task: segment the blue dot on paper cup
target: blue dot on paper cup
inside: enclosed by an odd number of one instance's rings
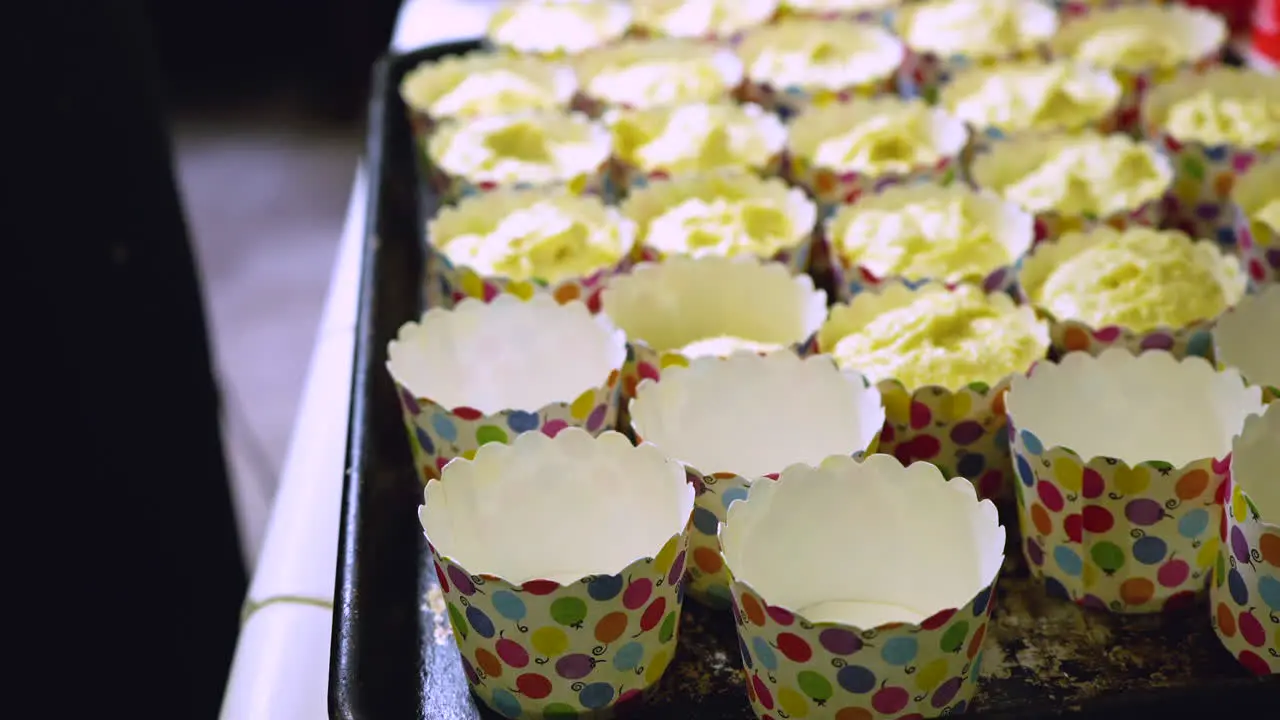
[[[765,640],[761,636],[752,637],[752,650],[754,655],[760,664],[767,669],[772,671],[777,669],[777,659],[773,650]]]
[[[466,619],[473,629],[481,636],[487,639],[495,636],[495,628],[490,618],[477,607],[473,605],[466,610]]]
[[[1208,511],[1203,508],[1195,508],[1184,515],[1178,522],[1178,532],[1182,537],[1190,539],[1195,539],[1201,536],[1208,528],[1210,521],[1210,515]]]
[[[745,500],[748,494],[747,488],[736,487],[727,490],[722,493],[721,498],[723,505],[726,509],[736,500]]]
[[[624,671],[630,671],[639,666],[643,659],[644,655],[644,646],[638,642],[632,641],[622,647],[615,653],[613,661],[614,666],[619,670]]]
[[[985,612],[991,597],[993,587],[989,586],[977,594],[973,602],[973,612],[975,616],[980,616]]]
[[[1247,586],[1243,577],[1237,568],[1231,568],[1227,574],[1227,583],[1229,593],[1236,605],[1244,606],[1247,605],[1249,597]]]
[[[1187,342],[1187,354],[1200,357],[1207,357],[1212,347],[1212,338],[1211,333],[1203,331],[1198,331],[1191,335]]]
[[[876,678],[873,672],[864,666],[848,665],[838,671],[836,679],[841,688],[851,693],[858,694],[868,693],[876,687]]]
[[[882,647],[881,656],[888,665],[898,666],[905,666],[914,660],[917,654],[918,648],[917,640],[911,636],[889,638]]]
[[[1258,581],[1258,593],[1264,604],[1273,612],[1280,611],[1280,580],[1271,576],[1261,576]]]
[[[1043,454],[1044,449],[1038,438],[1024,429],[1020,434],[1023,445],[1028,452],[1035,455],[1039,455]]]
[[[702,534],[713,536],[717,535],[719,521],[715,514],[709,510],[703,507],[695,507],[693,514],[693,523],[695,528]]]
[[[1065,545],[1060,545],[1055,547],[1052,554],[1056,563],[1063,572],[1068,575],[1076,578],[1082,574],[1083,566],[1081,557],[1075,552]]]
[[[741,654],[745,668],[749,670],[754,668],[754,661],[748,649],[744,639],[739,635],[740,654]]]
[[[622,577],[617,575],[597,575],[589,582],[587,588],[588,595],[594,600],[601,602],[611,600],[621,592],[624,583]]]
[[[415,426],[415,433],[418,443],[426,454],[431,455],[435,455],[435,445],[430,436],[423,428]]]
[[[513,621],[520,621],[526,617],[527,610],[523,601],[512,592],[504,590],[498,590],[491,595],[490,599],[496,611],[501,617]]]
[[[519,718],[522,713],[521,705],[515,696],[507,690],[502,688],[495,688],[493,692],[492,699],[494,709],[507,718]]]
[[[433,415],[431,420],[432,426],[436,433],[442,437],[447,442],[452,443],[456,441],[457,437],[457,428],[448,415],[442,412],[438,412]]]
[[[983,455],[976,453],[969,453],[962,456],[957,465],[957,471],[961,476],[968,477],[976,477],[982,473],[986,465],[986,461]]]
[[[583,707],[594,710],[605,708],[612,702],[614,695],[614,689],[610,684],[603,682],[597,682],[586,686],[579,692],[579,701]]]
[[[1033,487],[1036,482],[1034,473],[1028,461],[1022,455],[1016,455],[1016,469],[1021,482],[1027,487]]]
[[[1044,581],[1046,594],[1052,597],[1060,599],[1070,599],[1070,595],[1067,589],[1063,583],[1055,578],[1045,576]]]
[[[539,416],[535,413],[517,410],[510,412],[507,419],[507,423],[510,429],[517,433],[521,433],[531,431],[540,427],[540,421]]]
[[[1167,544],[1160,538],[1153,536],[1144,536],[1135,542],[1132,549],[1133,556],[1140,563],[1146,565],[1154,565],[1162,562],[1167,554]]]

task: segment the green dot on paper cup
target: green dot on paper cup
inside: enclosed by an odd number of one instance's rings
[[[659,640],[664,643],[669,642],[674,636],[676,627],[677,613],[673,611],[667,614],[662,623],[659,633]]]
[[[969,631],[969,623],[962,620],[950,626],[943,635],[940,642],[940,647],[943,652],[951,653],[957,652],[963,647]]]
[[[1091,557],[1101,570],[1107,573],[1113,573],[1121,568],[1125,561],[1125,553],[1117,544],[1108,541],[1104,541],[1092,546],[1090,553]]]
[[[813,671],[806,670],[799,673],[797,677],[797,684],[801,691],[807,696],[818,702],[824,702],[832,697],[833,689],[829,681],[823,676]]]
[[[478,445],[483,445],[489,443],[508,443],[508,434],[500,427],[493,425],[482,425],[476,431],[476,441]]]
[[[575,718],[579,715],[577,711],[573,706],[563,703],[553,703],[546,706],[543,710],[543,717],[549,720],[557,720],[563,718]]]
[[[463,615],[456,606],[451,603],[447,605],[448,613],[453,629],[459,636],[465,639],[468,635],[469,629]]]
[[[551,604],[550,611],[551,617],[559,624],[572,627],[580,625],[585,619],[587,612],[587,607],[584,601],[575,597],[559,598]]]

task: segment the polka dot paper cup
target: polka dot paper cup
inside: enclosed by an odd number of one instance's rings
[[[750,257],[672,257],[661,263],[642,263],[627,275],[610,284],[603,295],[603,313],[626,334],[629,344],[628,360],[623,373],[624,397],[633,398],[640,380],[658,380],[664,368],[688,365],[692,358],[725,354],[752,346],[766,352],[790,347],[800,354],[825,319],[827,310],[826,293],[814,287],[812,277],[790,273],[784,266]]]
[[[694,360],[686,367],[667,367],[660,382],[642,381],[629,408],[636,437],[657,446],[663,453],[682,462],[698,491],[690,540],[689,591],[693,598],[716,609],[730,605],[729,579],[721,557],[717,531],[732,501],[745,497],[749,487],[795,463],[816,464],[831,455],[860,456],[873,449],[885,418],[879,394],[858,373],[842,372],[826,357],[801,358],[787,350],[764,355],[741,351],[726,358],[706,357]]]
[[[903,463],[926,461],[937,465],[948,477],[958,475],[970,479],[980,498],[998,501],[1011,495],[1012,469],[1005,433],[1006,422],[1005,395],[1010,379],[1004,378],[993,385],[977,382],[960,387],[943,387],[936,385],[910,387],[891,377],[875,384],[883,398],[886,420],[878,445],[879,452],[894,455]],[[833,306],[826,321],[817,334],[814,352],[831,353],[841,340],[865,328],[883,314],[908,305],[927,293],[949,292],[943,285],[928,283],[915,287],[893,282],[874,291],[858,293],[850,302]],[[1013,311],[1015,303],[1006,293],[996,292],[986,296],[994,303]],[[1033,321],[1046,353],[1049,346],[1048,329]]]
[[[1258,293],[1246,296],[1236,307],[1221,316],[1213,331],[1214,355],[1220,367],[1237,369],[1247,382],[1261,387],[1265,403],[1280,398],[1280,286],[1268,286]]]
[[[1206,93],[1218,98],[1248,98],[1260,96],[1280,105],[1280,79],[1258,72],[1222,67],[1199,74],[1185,75],[1152,90],[1142,105],[1142,124],[1144,136],[1169,157],[1175,172],[1175,180],[1166,197],[1164,213],[1167,223],[1195,237],[1214,239],[1227,248],[1237,245],[1236,218],[1232,201],[1232,193],[1236,180],[1260,159],[1268,157],[1280,150],[1280,141],[1254,146],[1242,146],[1207,142],[1189,137],[1177,137],[1169,127],[1170,114],[1178,104]],[[1280,132],[1271,134],[1280,139]]]
[[[658,682],[676,652],[682,601],[681,581],[694,493],[681,467],[650,446],[633,447],[624,435],[611,432],[595,437],[575,427],[552,438],[536,433],[522,435],[511,445],[487,445],[472,459],[449,464],[442,479],[428,482],[419,512],[468,683],[482,703],[506,718],[589,716],[625,706]]]
[[[1166,351],[1178,357],[1190,356],[1211,357],[1213,348],[1212,332],[1218,316],[1203,318],[1181,327],[1161,327],[1139,330],[1113,325],[1095,327],[1076,318],[1057,317],[1041,302],[1041,291],[1056,269],[1089,249],[1114,238],[1118,231],[1108,227],[1099,227],[1084,233],[1068,233],[1057,240],[1040,244],[1022,261],[1017,280],[1017,290],[1021,301],[1036,308],[1037,313],[1049,320],[1054,353],[1060,354],[1079,351],[1097,354],[1109,348],[1120,347],[1134,353],[1156,350]],[[1235,257],[1225,254],[1212,242],[1201,240],[1194,244],[1194,257],[1209,270],[1219,286],[1229,308],[1245,297],[1246,279]],[[1180,235],[1185,243],[1190,239]]]
[[[493,12],[487,27],[486,38],[489,44],[508,53],[560,59],[617,42],[630,30],[634,15],[629,3],[621,0],[515,0],[505,3]]]
[[[714,44],[685,39],[644,39],[632,38],[609,47],[593,50],[575,58],[573,64],[579,83],[579,92],[573,107],[593,116],[599,116],[608,108],[641,109],[700,102],[719,102],[731,100],[743,81],[743,65],[731,50]]]
[[[1240,177],[1233,190],[1235,231],[1240,254],[1248,271],[1251,286],[1256,288],[1280,282],[1280,226],[1280,219],[1268,223],[1258,217],[1268,208],[1280,204],[1280,154],[1256,163]]]
[[[1048,593],[1093,608],[1120,613],[1146,613],[1187,607],[1204,591],[1218,551],[1216,526],[1232,437],[1242,430],[1246,418],[1263,410],[1259,388],[1246,386],[1236,370],[1216,371],[1202,358],[1177,359],[1168,353],[1133,354],[1114,348],[1096,356],[1071,352],[1060,364],[1042,363],[1026,378],[1014,378],[1007,400],[1024,550],[1032,574],[1045,582]]]
[[[878,24],[887,24],[894,9],[902,3],[898,0],[783,0],[778,13],[779,19],[794,18],[812,18],[830,21],[847,20]]]
[[[1135,5],[1163,5],[1168,4],[1168,0],[1053,0],[1051,4],[1058,9],[1063,18],[1076,18],[1081,17],[1095,10],[1106,9]]]
[[[721,531],[724,561],[732,576],[732,591],[749,697],[758,718],[805,717],[880,719],[934,717],[964,713],[972,701],[982,666],[982,649],[1006,539],[993,504],[976,499],[971,485],[962,479],[948,480],[927,462],[904,467],[889,455],[871,455],[862,461],[833,456],[818,467],[791,466],[775,481],[758,481],[731,509]]]
[[[601,317],[592,317],[583,303],[561,305],[548,295],[537,295],[527,301],[513,295],[501,295],[489,303],[473,299],[462,300],[454,309],[429,309],[418,322],[405,323],[388,346],[387,367],[398,389],[414,462],[423,483],[438,477],[447,463],[457,457],[472,458],[483,444],[507,443],[520,434],[538,431],[551,437],[570,427],[580,427],[593,434],[615,429],[621,398],[621,373],[627,354],[625,336]]]
[[[1230,479],[1226,482],[1220,549],[1210,586],[1213,628],[1224,646],[1244,666],[1257,675],[1280,675],[1280,485],[1275,481],[1280,468],[1280,406],[1273,404],[1262,415],[1249,418],[1233,446],[1230,462]]]

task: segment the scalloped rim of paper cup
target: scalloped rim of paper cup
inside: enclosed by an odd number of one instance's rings
[[[607,128],[580,112],[535,111],[462,120],[448,120],[440,124],[427,143],[427,152],[433,163],[446,173],[477,182],[495,182],[501,184],[512,182],[510,178],[496,176],[492,170],[479,170],[449,167],[442,157],[459,138],[469,135],[481,142],[491,134],[512,124],[527,120],[537,124],[545,130],[550,143],[582,145],[584,150],[562,180],[567,180],[576,175],[594,173],[608,160],[612,152],[612,138]]]
[[[918,99],[904,99],[887,97],[859,98],[843,103],[807,107],[794,118],[789,127],[789,148],[794,156],[812,164],[814,154],[823,142],[851,131],[860,124],[882,113],[902,108],[921,107],[929,110],[934,148],[941,157],[957,157],[969,141],[969,129],[963,121]],[[843,173],[844,169],[830,168]]]
[[[715,68],[721,77],[726,93],[740,85],[744,76],[743,64],[732,51],[700,41],[686,38],[627,39],[613,45],[592,50],[573,59],[573,67],[577,75],[581,90],[585,92],[599,75],[641,62],[652,61],[707,61]]]
[[[1033,49],[1048,42],[1060,29],[1058,13],[1051,4],[1037,0],[1021,0],[1016,4],[1038,9],[1036,13],[1027,13],[1032,16],[1024,19],[1024,27],[1020,28],[1019,42],[1012,47],[992,48],[990,52],[974,52],[962,53],[960,57],[1003,57]],[[920,54],[933,55],[941,55],[936,51],[926,47],[917,47],[912,45],[910,39],[912,28],[917,14],[922,11],[963,2],[965,0],[926,0],[922,2],[911,2],[897,8],[891,23],[894,32],[903,42],[909,50]],[[1033,34],[1028,30],[1038,30]]]
[[[451,309],[431,308],[416,322],[404,323],[387,348],[387,368],[397,383],[418,398],[430,400],[446,408],[467,406],[488,415],[514,410],[533,411],[557,402],[570,402],[584,392],[601,386],[613,371],[622,369],[627,355],[625,335],[600,316],[592,316],[584,303],[560,304],[548,294],[536,294],[528,300],[503,293],[488,303],[474,298],[463,299]]]
[[[762,168],[785,150],[787,139],[787,129],[779,117],[754,103],[702,102],[668,106],[658,106],[640,109],[609,109],[601,119],[612,132],[619,121],[625,118],[635,118],[640,123],[652,122],[659,126],[659,133],[664,133],[675,112],[688,107],[703,106],[709,109],[709,129],[719,125],[739,124],[749,127],[763,141],[764,153],[758,157],[743,158],[741,164],[751,168]],[[639,162],[638,158],[623,154],[615,141],[615,157],[622,162],[647,172],[666,170],[666,167],[650,167]],[[692,150],[695,154],[701,149],[693,146]]]
[[[687,481],[683,467],[650,444],[635,446],[622,434],[610,430],[596,437],[579,428],[568,428],[551,438],[540,432],[522,433],[510,444],[488,443],[480,448],[473,460],[457,459],[445,466],[440,480],[432,479],[426,485],[418,516],[430,543],[437,552],[473,574],[499,577],[515,586],[531,580],[551,580],[565,585],[587,576],[615,574],[641,559],[652,559],[672,537],[683,533],[694,507],[694,489]],[[609,538],[607,542],[585,540]]]
[[[1220,97],[1255,97],[1261,95],[1272,102],[1280,103],[1280,77],[1258,71],[1227,66],[1213,67],[1201,73],[1189,73],[1178,76],[1167,83],[1155,85],[1146,95],[1142,103],[1141,114],[1145,125],[1164,131],[1168,113],[1177,103],[1204,91]],[[1201,145],[1211,145],[1192,138],[1179,138],[1180,143],[1194,142]]]
[[[1235,438],[1232,448],[1230,470],[1232,483],[1246,493],[1261,517],[1263,522],[1274,527],[1280,525],[1280,483],[1276,480],[1280,472],[1280,403],[1272,403],[1261,413],[1247,418],[1239,435]]]
[[[610,23],[589,43],[579,43],[570,48],[563,45],[563,36],[556,33],[519,31],[524,29],[520,23],[513,23],[525,5],[547,5],[539,0],[517,0],[500,5],[492,14],[486,26],[486,37],[496,45],[524,53],[553,54],[559,52],[581,52],[613,42],[623,37],[632,26],[634,15],[630,3],[617,1],[601,0],[581,4],[597,5],[608,8]],[[517,40],[500,38],[509,27],[517,30]],[[555,5],[571,5],[580,3],[555,3]]]
[[[915,285],[898,282],[889,282],[875,289],[856,294],[850,301],[832,306],[827,319],[817,332],[816,344],[819,353],[830,353],[840,340],[858,331],[885,312],[904,307],[922,295],[932,293],[951,293],[945,285],[930,281]],[[1034,336],[1046,356],[1051,345],[1048,324],[1036,317],[1033,309],[1018,304],[1004,291],[984,293],[989,302],[1010,312],[1024,315]],[[923,392],[955,394],[964,388],[950,388],[938,385],[928,385],[915,388],[909,387],[894,378],[886,378],[881,381],[893,381],[912,394]],[[991,386],[999,387],[1004,385],[1004,380]]]
[[[1059,363],[1040,362],[1029,375],[1014,377],[1006,398],[1006,409],[1014,427],[1034,434],[1044,448],[1065,448],[1087,463],[1104,458],[1131,467],[1158,460],[1180,469],[1209,458],[1223,458],[1231,450],[1231,441],[1249,415],[1262,412],[1261,388],[1247,385],[1236,369],[1217,370],[1201,357],[1178,358],[1167,352],[1148,352],[1135,355],[1122,348],[1109,348],[1096,356],[1082,352],[1067,353]],[[1179,398],[1176,412],[1170,402],[1151,402],[1151,398]],[[1115,400],[1126,396],[1134,398],[1123,405]]]
[[[856,597],[863,602],[893,606],[919,616],[914,626],[942,611],[963,607],[997,580],[1004,557],[1006,534],[992,501],[978,499],[972,483],[961,477],[947,479],[935,465],[919,461],[906,467],[891,455],[873,454],[860,461],[844,456],[827,457],[816,467],[797,464],[784,469],[776,481],[752,483],[744,500],[732,502],[719,534],[726,566],[734,579],[773,606],[781,607],[816,625],[831,624],[873,630],[811,613],[816,606],[846,602]],[[911,574],[902,573],[898,557],[915,557]],[[892,546],[896,552],[887,555],[882,548]],[[857,537],[876,540],[857,543]]]
[[[661,382],[643,379],[630,406],[632,426],[639,437],[658,446],[667,454],[705,473],[730,472],[745,478],[763,477],[797,462],[816,463],[833,454],[853,454],[868,447],[882,429],[885,417],[879,392],[858,373],[838,369],[829,357],[817,356],[802,358],[788,349],[763,355],[743,351],[724,357],[703,357],[692,360],[689,365],[664,368]]]
[[[773,87],[806,91],[821,90],[838,91],[892,78],[905,59],[906,49],[902,42],[888,30],[870,23],[836,23],[809,17],[796,17],[748,30],[735,50],[743,64],[748,80]],[[838,46],[864,44],[868,47],[854,57],[864,58],[858,65],[858,73],[833,84],[815,84],[796,86],[784,85],[771,78],[755,76],[750,69],[763,52],[780,46],[786,48],[794,45],[796,37],[805,37],[811,41],[814,30],[829,36],[826,40]]]
[[[847,271],[863,265],[851,260],[844,249],[844,240],[849,226],[859,214],[868,211],[901,211],[909,204],[935,199],[969,198],[973,201],[969,206],[985,226],[991,228],[996,239],[1009,253],[1008,263],[986,269],[987,274],[1007,266],[1012,266],[1031,249],[1035,240],[1035,225],[1033,215],[989,191],[975,189],[966,185],[953,184],[945,187],[927,184],[913,184],[891,186],[878,192],[861,197],[856,203],[841,206],[825,223],[825,232],[832,254]],[[974,278],[954,277],[950,275],[944,278],[905,278],[910,281],[937,280],[956,282]],[[888,274],[874,273],[880,276]]]
[[[1043,285],[1062,263],[1099,244],[1135,230],[1179,235],[1191,243],[1196,254],[1218,279],[1225,296],[1227,307],[1235,306],[1247,293],[1248,277],[1235,256],[1227,253],[1212,240],[1195,240],[1178,230],[1161,230],[1143,227],[1118,230],[1106,225],[1098,225],[1088,230],[1066,233],[1056,239],[1040,243],[1019,263],[1017,274],[1017,287],[1021,298],[1038,312],[1054,322],[1074,322],[1094,330],[1102,329],[1075,318],[1055,316],[1045,308],[1038,295]],[[1171,335],[1184,328],[1216,319],[1211,317],[1199,319],[1180,327],[1161,326],[1139,330],[1122,328],[1141,335],[1163,332]]]
[[[610,228],[617,234],[620,250],[613,262],[597,268],[596,272],[617,266],[629,256],[635,245],[637,233],[635,223],[625,218],[615,207],[607,205],[595,196],[573,194],[561,186],[522,188],[500,187],[488,192],[463,198],[456,205],[443,207],[427,224],[427,241],[433,250],[446,258],[453,267],[470,267],[483,277],[503,277],[509,280],[534,280],[530,278],[508,278],[471,265],[464,260],[452,257],[448,250],[451,239],[468,234],[490,234],[512,213],[532,207],[542,202],[549,202],[577,218],[593,226]]]
[[[1068,127],[1058,123],[1020,128],[1003,128],[991,126],[1003,133],[1015,134],[1024,132],[1071,131],[1086,129],[1091,123],[1100,122],[1118,110],[1124,91],[1112,73],[1069,60],[1056,60],[1052,61],[1032,60],[1004,64],[992,67],[972,66],[960,70],[940,91],[937,105],[952,114],[972,124],[980,130],[988,129],[956,114],[956,106],[966,98],[981,91],[984,84],[992,78],[1022,71],[1030,72],[1037,69],[1049,70],[1059,65],[1074,71],[1076,77],[1088,81],[1107,95],[1106,106],[1100,109],[1096,117],[1087,120],[1079,127]]]
[[[772,249],[772,253],[791,249],[809,241],[818,219],[817,206],[802,189],[793,187],[777,177],[763,178],[753,173],[733,169],[658,180],[630,192],[619,207],[623,215],[636,223],[638,230],[638,243],[647,243],[649,225],[655,219],[686,201],[696,199],[708,202],[718,199],[744,200],[757,198],[771,201],[778,207],[784,209],[792,225],[792,232],[788,242]]]
[[[501,70],[508,70],[542,87],[545,94],[541,104],[527,108],[531,110],[567,107],[578,89],[576,77],[568,66],[550,62],[534,57],[494,54],[479,49],[460,55],[449,56],[421,63],[403,77],[399,87],[399,93],[406,106],[412,110],[437,118],[432,106],[443,96],[456,89],[470,74]]]
[[[1132,25],[1163,25],[1167,34],[1180,39],[1179,47],[1184,48],[1186,54],[1173,64],[1180,65],[1194,62],[1218,52],[1228,40],[1227,25],[1221,17],[1207,10],[1181,5],[1131,5],[1112,8],[1097,8],[1084,16],[1065,23],[1049,42],[1050,51],[1054,57],[1074,58],[1079,45],[1100,30],[1109,27]],[[1132,71],[1152,68],[1127,68]]]
[[[806,274],[793,275],[786,266],[750,256],[694,258],[676,255],[660,263],[641,263],[626,276],[620,276],[602,292],[602,312],[633,341],[641,341],[658,353],[678,350],[697,340],[726,335],[756,342],[792,346],[806,341],[823,323],[827,311],[825,291],[815,288],[813,280]],[[697,332],[683,332],[684,328],[705,329]]]
[[[802,13],[811,15],[829,13],[869,12],[892,10],[900,4],[900,0],[783,0],[780,4],[780,10]]]
[[[1220,365],[1238,370],[1249,383],[1271,387],[1280,387],[1280,284],[1270,284],[1255,294],[1246,295],[1233,309],[1220,315],[1213,331],[1215,356]]]
[[[969,174],[975,187],[990,190],[1003,197],[1006,186],[1024,178],[1053,153],[1078,142],[1126,137],[1121,135],[1103,134],[1090,129],[1073,132],[1048,135],[1037,133],[1019,134],[992,144],[991,149],[975,158],[970,165]],[[1175,173],[1171,161],[1153,147],[1142,142],[1124,138],[1146,153],[1157,173],[1164,178],[1161,189],[1138,205],[1160,200],[1173,184]],[[1137,208],[1125,208],[1098,215],[1105,216],[1119,212],[1129,212]],[[1046,210],[1041,212],[1056,212],[1056,210]]]
[[[1238,178],[1233,188],[1232,199],[1247,218],[1251,219],[1270,202],[1280,196],[1280,153],[1268,158],[1260,159],[1245,173]],[[1280,228],[1276,228],[1276,233],[1280,235]]]
[[[721,23],[716,23],[713,16],[706,27],[692,27],[673,22],[673,14],[680,21],[679,11],[688,4],[688,0],[660,2],[654,8],[652,0],[647,1],[642,0],[633,4],[635,8],[635,23],[637,27],[657,33],[661,36],[683,38],[728,38],[755,26],[762,25],[774,17],[780,6],[780,0],[713,0],[715,5],[737,5],[740,11],[739,17],[722,19]]]

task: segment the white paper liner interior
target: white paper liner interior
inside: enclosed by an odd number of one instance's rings
[[[621,160],[645,170],[665,170],[670,164],[679,167],[699,157],[713,128],[724,128],[728,136],[728,143],[735,160],[743,166],[762,167],[785,149],[787,137],[786,127],[778,116],[753,103],[690,103],[633,110],[610,110],[601,118],[617,137],[619,123],[631,123],[645,131],[648,141],[631,148],[624,148],[621,143],[615,141],[615,155]],[[667,158],[667,162],[653,162],[658,157]]]
[[[450,558],[472,574],[492,574],[515,584],[541,578],[567,585],[589,575],[619,573],[636,560],[655,556],[670,538],[682,532],[693,510],[694,488],[686,480],[683,468],[650,445],[633,446],[624,435],[609,430],[596,438],[580,428],[568,428],[552,438],[537,432],[520,434],[510,446],[495,442],[484,445],[472,461],[458,459],[446,466],[441,479],[428,481],[419,515],[429,540],[440,554]]]
[[[703,473],[731,472],[750,479],[778,472],[796,462],[816,464],[830,455],[850,455],[866,448],[883,426],[885,416],[879,393],[857,373],[840,371],[828,356],[814,356],[802,359],[788,349],[764,355],[742,351],[724,358],[706,357],[693,360],[688,367],[665,368],[660,382],[642,381],[630,406],[632,424],[639,436]]]
[[[1223,366],[1236,369],[1251,383],[1280,388],[1280,284],[1270,284],[1257,293],[1246,296],[1234,309],[1221,315],[1214,328],[1214,341],[1217,361]]]
[[[742,63],[732,51],[699,40],[674,38],[624,40],[613,45],[589,51],[574,59],[573,64],[582,90],[591,97],[610,103],[644,107],[682,102],[717,100],[720,92],[726,92],[741,85],[745,72]],[[691,96],[694,85],[684,88],[680,87],[679,78],[674,78],[665,91],[672,98],[648,97],[636,91],[642,84],[635,83],[635,75],[660,75],[666,71],[656,68],[676,63],[696,83],[699,72],[709,70],[719,82],[716,95]],[[624,82],[630,76],[632,82]]]
[[[1225,457],[1246,417],[1263,410],[1260,388],[1245,386],[1238,370],[1217,371],[1199,356],[1178,360],[1167,352],[1148,352],[1135,356],[1124,349],[1112,348],[1095,357],[1083,352],[1068,353],[1059,364],[1040,363],[1029,377],[1014,376],[1006,401],[1007,411],[1018,429],[1034,434],[1044,448],[1067,447],[1086,460],[1096,457],[1116,458],[1131,466],[1148,461],[1163,461],[1179,467],[1198,460]]]
[[[901,65],[905,55],[905,48],[895,36],[883,28],[869,23],[845,23],[795,17],[749,31],[738,46],[737,51],[744,64],[748,78],[758,83],[766,83],[781,88],[796,87],[837,91],[891,77]],[[831,58],[822,60],[802,56],[806,48],[814,48],[820,44],[831,49]]]
[[[863,123],[879,115],[897,110],[906,105],[923,105],[923,101],[916,99],[905,100],[893,97],[879,97],[867,99],[854,99],[847,102],[806,108],[791,123],[789,130],[790,149],[794,155],[811,162],[824,142],[851,132]],[[958,156],[968,141],[969,132],[964,122],[940,109],[930,107],[928,139],[939,157],[948,158]]]
[[[1049,40],[1059,29],[1059,18],[1053,7],[1038,0],[1009,0],[1002,2],[975,3],[971,0],[928,0],[924,2],[910,2],[897,12],[893,23],[896,34],[915,52],[932,53],[942,56],[1002,57],[1041,45]],[[1010,6],[1008,18],[1017,26],[1016,42],[1010,47],[988,44],[982,47],[970,47],[977,29],[971,23],[984,15],[983,10],[998,11],[1001,5]]]
[[[612,138],[607,128],[578,112],[534,111],[464,120],[453,120],[442,123],[428,142],[428,155],[446,173],[475,182],[548,184],[567,181],[576,176],[593,174],[606,162],[612,150]],[[548,156],[547,160],[530,160],[503,154],[487,146],[487,142],[498,133],[516,124],[527,122],[542,133]]]
[[[1262,521],[1274,525],[1280,525],[1280,402],[1272,402],[1261,415],[1250,417],[1244,426],[1243,431],[1234,443],[1231,466],[1231,481],[1246,493],[1256,508]]]
[[[1207,56],[1221,48],[1227,39],[1227,27],[1221,16],[1204,9],[1177,5],[1157,5],[1156,4],[1095,9],[1083,17],[1066,22],[1050,42],[1050,49],[1054,57],[1075,57],[1077,48],[1102,32],[1120,28],[1158,28],[1158,34],[1171,39],[1171,45],[1184,50],[1176,64],[1194,61]]]
[[[754,482],[745,500],[732,503],[720,535],[726,563],[736,579],[749,585],[769,603],[789,609],[812,622],[836,622],[866,630],[888,622],[918,623],[943,610],[962,607],[996,579],[1004,557],[1005,531],[999,523],[995,506],[988,500],[978,501],[972,483],[962,478],[946,480],[936,466],[921,462],[905,468],[891,455],[876,454],[859,463],[847,457],[829,457],[817,467],[798,465],[787,468],[776,482]]]
[[[538,294],[526,302],[513,295],[500,295],[487,304],[477,299],[464,299],[451,310],[438,308],[428,310],[417,323],[406,323],[388,346],[387,366],[394,379],[418,398],[427,398],[447,408],[466,406],[490,415],[508,409],[535,411],[554,402],[571,402],[584,392],[603,385],[613,370],[621,369],[626,357],[625,335],[605,318],[591,315],[584,303],[559,304],[549,295]]]
[[[577,80],[571,69],[565,65],[546,62],[533,57],[517,57],[475,51],[458,56],[447,56],[436,61],[425,62],[406,74],[400,85],[400,95],[407,105],[416,110],[433,114],[438,112],[437,104],[460,88],[471,77],[480,77],[499,72],[511,73],[541,88],[544,96],[533,107],[551,108],[557,106],[567,106],[577,89]]]

